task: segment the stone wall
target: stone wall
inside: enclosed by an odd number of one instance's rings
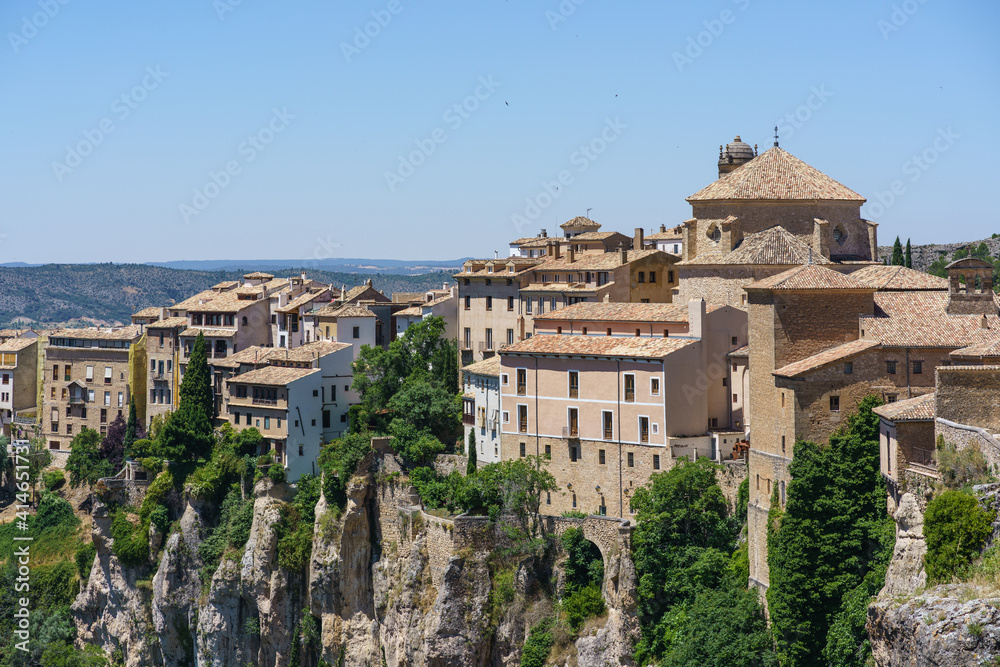
[[[460,474],[465,475],[467,470],[468,460],[467,456],[456,454],[438,454],[435,458],[432,464],[434,470],[444,477],[457,470]]]
[[[935,437],[943,436],[946,442],[952,444],[960,451],[971,446],[978,447],[984,456],[988,464],[994,472],[1000,470],[1000,439],[984,429],[957,423],[938,417],[935,424]]]
[[[953,366],[936,368],[936,416],[954,422],[971,425],[986,429],[992,433],[1000,432],[1000,367],[996,366]]]
[[[716,479],[719,486],[728,503],[731,512],[735,512],[738,496],[739,486],[748,475],[748,468],[746,462],[742,460],[735,461],[725,461],[720,469],[716,472]]]

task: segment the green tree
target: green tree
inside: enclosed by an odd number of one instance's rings
[[[126,422],[120,414],[107,426],[107,431],[100,445],[100,454],[103,459],[107,461],[113,474],[119,471],[123,466],[125,455],[124,441],[126,436],[127,428]]]
[[[904,266],[907,268],[912,268],[911,243],[909,237],[905,247],[905,253]]]
[[[929,501],[925,515],[924,528],[927,544],[925,563],[928,578],[935,582],[946,582],[966,567],[979,552],[992,531],[993,516],[981,507],[975,497],[957,490],[949,490]]]
[[[471,475],[475,474],[477,467],[477,446],[474,427],[469,431],[467,456],[468,458],[466,475]]]
[[[893,246],[893,249],[890,264],[902,266],[905,262],[902,246],[899,237],[897,236]]]
[[[879,473],[878,418],[871,410],[882,402],[874,396],[863,399],[841,429],[831,435],[827,446],[804,441],[796,442],[794,458],[788,468],[792,478],[788,487],[786,504],[782,512],[778,503],[777,488],[772,503],[773,515],[768,540],[770,579],[768,599],[775,639],[782,663],[790,666],[821,664],[831,628],[844,606],[847,595],[863,583],[870,572],[880,569],[891,553],[894,535],[885,507],[885,489]],[[877,590],[883,584],[874,577],[867,590]]]
[[[212,421],[214,410],[214,397],[207,360],[207,346],[203,334],[199,333],[192,350],[179,391],[180,399],[178,410],[169,418],[158,437],[159,449],[163,456],[175,461],[188,460],[196,460],[210,457],[214,440]]]
[[[138,423],[137,414],[135,406],[134,395],[130,395],[129,402],[129,411],[125,434],[122,445],[124,452],[129,453],[134,442],[142,437]]]
[[[74,436],[70,444],[71,452],[67,460],[65,468],[70,473],[70,485],[74,488],[83,485],[92,486],[99,479],[113,474],[109,462],[100,455],[101,434],[95,430],[84,426],[79,433]]]

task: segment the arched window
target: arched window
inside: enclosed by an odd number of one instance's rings
[[[243,326],[249,325],[248,324],[248,319],[245,315],[241,318],[241,322]]]
[[[714,222],[707,231],[706,235],[712,242],[717,243],[721,240],[721,229]]]

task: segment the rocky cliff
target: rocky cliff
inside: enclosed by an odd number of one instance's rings
[[[347,502],[343,508],[318,500],[309,564],[299,573],[278,566],[276,526],[292,494],[288,486],[261,479],[254,488],[253,522],[243,553],[226,552],[213,574],[204,568],[197,551],[209,528],[212,512],[188,499],[176,530],[164,538],[151,535],[151,564],[125,569],[113,553],[106,507],[95,505],[94,538],[98,553],[89,580],[71,609],[82,643],[96,644],[131,667],[147,665],[234,667],[250,664],[265,666],[380,665],[518,666],[522,647],[532,624],[552,613],[558,593],[558,545],[548,552],[497,558],[504,533],[474,517],[465,523],[424,513],[411,489],[386,474],[384,456],[369,455],[347,486]],[[605,555],[608,614],[561,648],[559,665],[627,665],[637,633],[634,605],[635,575],[628,551]],[[497,565],[514,569],[511,596],[499,599],[494,588]],[[599,525],[613,539],[618,523],[606,521]]]
[[[943,585],[925,589],[927,578],[922,566],[926,547],[923,534],[923,517],[916,499],[910,494],[904,494],[894,515],[897,525],[897,537],[893,556],[888,569],[885,586],[868,610],[867,628],[875,661],[879,667],[953,666],[958,667],[1000,664],[1000,582]],[[997,493],[994,489],[992,496],[986,495],[985,504],[994,505]]]

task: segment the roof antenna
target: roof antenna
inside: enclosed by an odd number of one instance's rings
[[[774,138],[774,147],[778,147],[779,146],[778,137],[778,128],[777,124],[774,128],[774,133],[775,131]]]
[[[589,220],[590,210],[591,212],[592,208],[587,208],[586,214],[585,218],[586,216]]]
[[[808,250],[808,265],[811,265],[813,262],[813,252],[811,246]]]

